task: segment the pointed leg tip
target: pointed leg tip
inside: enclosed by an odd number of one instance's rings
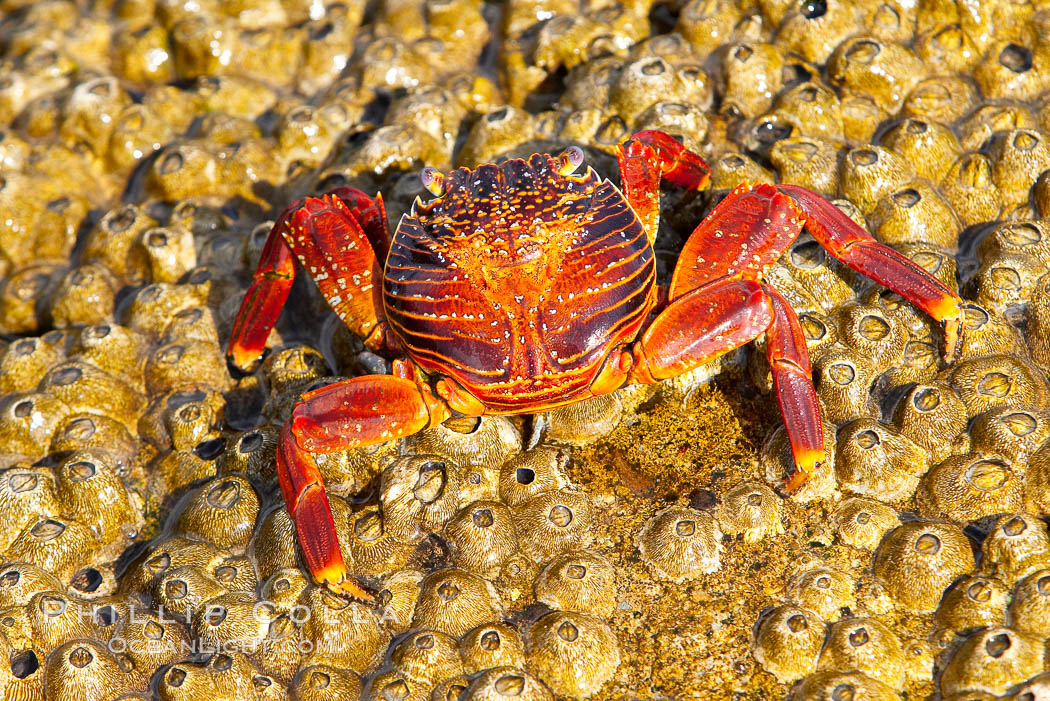
[[[232,350],[227,352],[226,357],[226,363],[228,372],[233,379],[238,380],[251,375],[255,372],[261,362],[261,358],[253,357],[247,353],[239,353]]]
[[[327,581],[325,583],[329,590],[337,595],[369,606],[373,606],[377,605],[377,600],[375,595],[349,579],[343,578],[337,582]]]
[[[784,492],[789,496],[796,494],[810,479],[813,474],[823,466],[825,457],[824,453],[821,449],[820,451],[806,451],[796,462],[796,470],[784,481],[783,486]]]

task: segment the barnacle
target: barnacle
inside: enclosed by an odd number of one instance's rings
[[[670,507],[651,517],[637,534],[636,541],[643,559],[656,576],[676,582],[682,582],[719,569],[722,546],[719,526],[711,515],[686,508]]]
[[[557,694],[578,698],[590,696],[614,675],[620,664],[619,645],[613,632],[601,619],[585,614],[555,610],[535,622],[529,632],[526,653],[526,665],[528,670],[536,674]]]
[[[825,622],[813,612],[790,604],[775,607],[760,620],[756,629],[753,654],[762,667],[783,683],[795,681],[815,670],[820,651],[825,637]]]
[[[899,525],[884,537],[875,554],[873,569],[876,578],[904,609],[919,612],[934,611],[945,588],[958,576],[973,571],[975,562],[967,537],[956,527],[945,523],[917,521]]]

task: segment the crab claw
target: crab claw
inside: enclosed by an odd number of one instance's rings
[[[424,187],[435,196],[441,196],[443,192],[445,179],[445,175],[435,168],[427,166],[423,169],[420,175],[420,179]]]

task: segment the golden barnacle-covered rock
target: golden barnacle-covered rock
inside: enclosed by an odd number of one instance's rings
[[[915,173],[909,161],[892,151],[878,146],[867,146],[851,150],[846,156],[840,174],[840,185],[843,196],[857,205],[866,215],[874,211],[879,200],[906,186],[915,178]]]
[[[926,521],[916,521],[903,524],[886,534],[876,551],[873,566],[874,576],[901,608],[915,612],[931,612],[935,610],[946,587],[959,576],[974,570],[974,558],[967,538],[959,528],[950,524]]]
[[[615,608],[616,598],[613,566],[607,559],[596,553],[581,550],[566,552],[556,557],[545,565],[535,580],[534,589],[536,600],[549,606],[553,609],[578,611],[601,617],[608,617]]]
[[[502,604],[496,591],[491,583],[475,575],[460,569],[446,569],[436,571],[423,579],[412,620],[413,628],[429,628],[458,637],[480,624],[499,618],[502,612]]]
[[[525,668],[525,656],[523,643],[518,633],[508,625],[501,623],[489,623],[476,627],[460,638],[458,647],[464,674],[471,676],[491,668],[509,666],[521,669]]]
[[[267,637],[270,624],[276,617],[274,607],[267,602],[258,602],[253,593],[236,592],[222,594],[209,599],[196,608],[189,626],[191,635],[206,649],[238,650],[250,654],[260,648]]]
[[[95,619],[104,628],[100,638],[113,654],[126,654],[134,663],[136,671],[148,675],[162,666],[183,658],[183,650],[191,645],[191,639],[179,616],[163,615],[155,611],[137,610],[132,606],[118,604],[98,607]]]
[[[905,660],[901,642],[890,627],[874,618],[852,618],[831,625],[816,668],[823,671],[856,670],[895,689],[903,688],[905,680]]]
[[[296,605],[302,595],[310,586],[308,575],[297,568],[285,568],[277,571],[264,580],[260,592],[260,598],[272,604],[276,614],[289,613]]]
[[[101,414],[120,421],[133,430],[140,414],[146,405],[145,398],[138,392],[116,377],[82,361],[68,361],[53,367],[40,382],[39,391],[49,394],[61,400],[74,411]]]
[[[172,536],[152,543],[146,551],[132,562],[121,581],[123,592],[146,592],[157,594],[161,583],[170,572],[183,567],[201,572],[210,571],[224,556],[211,544],[178,536]]]
[[[971,359],[991,355],[1025,355],[1024,346],[1017,331],[1000,312],[969,302],[963,304],[964,317],[963,324],[963,338],[960,350],[960,359]]]
[[[992,309],[1008,315],[1017,316],[1015,308],[1027,304],[1040,280],[1046,273],[1047,269],[1045,261],[1030,255],[1014,253],[1001,253],[983,261],[975,276],[969,284],[974,291],[975,302],[988,309]]]
[[[832,671],[822,671],[809,676],[791,690],[790,701],[818,701],[838,698],[871,701],[892,701],[899,698],[899,694],[890,686],[859,671],[844,672]]]
[[[190,566],[184,565],[167,569],[159,578],[154,590],[154,595],[159,604],[169,611],[177,612],[182,622],[189,624],[193,615],[206,602],[225,593],[225,588],[207,573]]]
[[[273,478],[273,462],[277,444],[279,431],[278,427],[271,425],[263,425],[230,437],[226,442],[225,448],[217,461],[219,473],[224,475],[239,474],[249,477]]]
[[[729,47],[722,58],[722,69],[725,80],[725,95],[722,102],[722,111],[732,115],[751,117],[757,116],[770,108],[774,97],[780,92],[783,84],[784,55],[776,45],[767,43],[741,43]]]
[[[1050,570],[1044,569],[1034,572],[1015,585],[1006,615],[1006,622],[1012,628],[1043,638],[1050,633]]]
[[[1002,695],[1010,687],[1042,671],[1043,646],[1040,639],[1027,633],[1003,627],[989,627],[978,631],[962,643],[945,665],[940,678],[940,691],[945,694],[964,692],[983,692]]]
[[[811,474],[809,479],[799,491],[792,495],[793,500],[802,503],[829,497],[835,493],[837,488],[837,479],[835,471],[835,426],[828,421],[825,415],[822,427],[824,438],[825,461]],[[791,456],[790,445],[784,427],[780,426],[773,430],[766,438],[762,446],[759,459],[763,477],[768,484],[773,485],[782,483],[784,479],[795,471],[795,465]]]
[[[382,504],[385,529],[403,542],[416,542],[429,533],[441,531],[456,512],[459,499],[459,482],[462,470],[436,455],[417,454],[402,456],[386,467],[382,472],[380,500]]]
[[[815,669],[825,636],[825,623],[815,612],[790,604],[784,604],[774,608],[763,616],[757,624],[752,653],[763,669],[772,674],[782,683],[789,683],[804,677]]]
[[[390,641],[390,634],[384,630],[379,619],[379,612],[362,604],[344,599],[322,586],[309,588],[300,603],[308,608],[308,612],[303,612],[305,619],[300,629],[305,640],[313,641],[312,649],[306,654],[303,664],[308,665],[321,663],[350,668],[360,674],[369,669],[381,659]]]
[[[928,464],[926,451],[888,426],[869,418],[859,418],[845,425],[837,432],[838,450],[835,457],[835,464],[840,488],[867,496],[876,496],[890,501],[907,498],[912,494]]]
[[[545,560],[560,552],[588,547],[593,537],[592,526],[592,507],[590,498],[586,493],[567,489],[544,492],[521,503],[512,509],[515,529],[521,539],[519,544],[522,552],[537,562]]]
[[[74,347],[72,355],[101,369],[116,377],[124,378],[137,388],[143,388],[143,372],[148,354],[148,341],[143,335],[127,327],[111,323],[90,326],[81,330]]]
[[[215,699],[234,698],[252,698],[256,696],[255,677],[262,677],[247,656],[242,653],[232,651],[228,653],[213,653],[203,661],[199,662],[184,660],[168,668],[157,682],[157,692],[162,701],[188,701],[200,696],[204,696]]]
[[[190,340],[181,340],[161,346],[150,354],[144,370],[146,387],[149,392],[154,395],[163,393],[183,385],[198,383],[221,390],[226,388],[231,382],[222,356],[217,347],[203,342]]]
[[[614,675],[621,662],[618,642],[612,630],[599,618],[575,612],[555,611],[542,617],[532,625],[527,635],[526,664],[528,670],[539,677],[556,694],[577,698],[587,697],[596,692]]]
[[[446,634],[429,630],[413,632],[402,639],[390,651],[390,661],[395,671],[425,686],[431,686],[441,681],[461,674],[463,669],[455,639]]]
[[[858,355],[868,359],[879,367],[895,365],[902,356],[907,339],[906,329],[899,319],[892,315],[887,314],[879,307],[856,303],[848,303],[839,307],[832,317],[839,327],[839,342]]]
[[[1036,515],[1028,513],[1008,513],[998,517],[982,544],[983,557],[981,567],[985,571],[1011,585],[1037,570],[1050,566],[1050,536],[1047,532],[1047,527]]]
[[[853,274],[832,258],[811,236],[803,235],[792,244],[767,276],[783,291],[789,300],[794,294],[800,298],[791,302],[796,309],[827,314],[832,317],[835,308],[851,299],[854,294],[850,286]],[[780,270],[789,273],[790,277],[779,275]]]
[[[50,313],[53,324],[60,328],[101,323],[111,320],[118,283],[112,273],[104,266],[98,263],[90,263],[75,268],[64,275],[55,287],[50,300]]]
[[[711,169],[710,186],[713,190],[730,190],[746,182],[767,182],[773,179],[774,174],[743,153],[735,152],[727,152],[711,159],[709,165]]]
[[[413,546],[400,540],[386,528],[384,516],[378,507],[371,506],[352,514],[350,504],[342,499],[330,496],[329,499],[339,533],[339,538],[343,545],[343,555],[355,563],[354,567],[361,574],[377,576],[399,569],[406,564],[413,550]]]
[[[422,581],[424,577],[423,573],[415,569],[402,568],[385,579],[378,591],[377,598],[382,608],[382,622],[385,629],[394,634],[402,633],[409,630],[421,589]]]
[[[828,197],[837,195],[839,178],[838,167],[838,152],[834,143],[827,139],[809,136],[792,136],[775,142],[769,152],[770,161],[776,170],[781,182],[788,182],[800,185]]]
[[[840,101],[836,92],[822,82],[813,80],[801,82],[782,91],[776,96],[772,109],[754,120],[754,125],[748,135],[748,141],[755,145],[767,144],[791,136],[805,136],[829,141],[835,143],[843,139],[843,121]]]
[[[975,419],[971,428],[972,449],[976,452],[981,452],[1000,455],[1015,463],[1023,465],[1027,463],[1029,456],[1037,450],[1050,436],[1050,411],[1030,410],[1019,407],[1005,407],[983,413]]]
[[[882,41],[870,36],[857,36],[842,42],[829,59],[828,66],[830,80],[847,92],[869,95],[881,109],[891,114],[897,112],[906,96],[925,75],[924,67],[920,59],[908,48],[900,44]]]
[[[973,417],[990,410],[1018,404],[1035,408],[1046,408],[1050,390],[1046,379],[1034,364],[1020,357],[1009,355],[996,355],[959,362],[948,371],[949,381],[967,408],[968,414]]]
[[[15,465],[0,472],[0,509],[5,516],[0,529],[0,548],[7,549],[26,526],[36,521],[41,514],[59,514],[62,510],[58,497],[54,472],[49,468],[24,465]]]
[[[69,641],[57,649],[48,657],[45,668],[45,675],[48,698],[61,699],[113,698],[138,686],[136,677],[127,672],[128,661],[119,659],[107,650],[105,645],[94,640],[81,639]]]
[[[385,701],[390,698],[401,699],[405,701],[428,701],[430,694],[430,686],[425,682],[414,679],[397,670],[390,670],[377,675],[370,680],[364,697],[365,701]]]
[[[37,594],[48,590],[61,591],[63,586],[62,582],[49,571],[45,569],[27,562],[11,562],[0,567],[0,609],[7,609],[26,605]]]
[[[46,591],[35,594],[26,606],[25,613],[31,632],[33,645],[47,653],[71,639],[91,637],[92,631],[88,602],[73,598],[59,591]]]
[[[251,538],[259,508],[259,498],[250,482],[239,476],[218,477],[204,484],[194,493],[178,518],[177,527],[180,533],[192,535],[213,543],[221,548],[244,548]]]
[[[565,471],[565,466],[569,458],[567,452],[541,445],[516,455],[503,464],[500,469],[498,488],[499,499],[512,508],[544,492],[560,490],[568,486],[569,481]]]
[[[36,392],[7,394],[0,402],[0,449],[7,453],[33,458],[39,457],[44,455],[56,429],[73,410],[68,404],[51,394]]]
[[[842,611],[855,608],[857,603],[854,582],[850,575],[829,567],[815,567],[804,571],[794,576],[788,584],[786,593],[789,600],[801,607],[814,612],[824,620],[833,620],[840,617]]]
[[[140,444],[130,433],[125,425],[112,418],[84,413],[69,415],[54,433],[50,447],[50,454],[57,456],[65,456],[75,451],[84,450],[91,452],[103,453],[111,463],[114,470],[121,476],[125,476],[132,472],[138,463],[144,456],[140,451]]]
[[[65,359],[63,353],[59,349],[37,337],[26,337],[7,346],[0,361],[0,391],[5,393],[30,391],[35,389],[48,370]]]
[[[910,439],[928,452],[931,462],[944,459],[951,453],[951,444],[967,424],[967,413],[964,403],[950,386],[940,384],[916,385],[898,402],[894,414],[894,421],[902,435]]]
[[[502,565],[518,548],[518,536],[510,509],[500,501],[476,501],[464,507],[445,525],[445,536],[452,548],[455,566],[483,576],[491,576],[497,573]]]
[[[635,540],[643,560],[657,578],[678,582],[683,582],[719,570],[722,546],[719,526],[710,514],[683,507],[670,507],[659,512],[647,520],[638,533]]]
[[[706,107],[711,101],[710,81],[704,71],[698,67],[677,66],[658,56],[648,56],[625,64],[610,87],[609,98],[609,107],[627,123],[631,123],[648,108],[657,102],[669,100],[682,103],[691,103]]]
[[[949,457],[932,469],[922,478],[916,498],[920,513],[927,518],[940,518],[963,522],[999,513],[1017,511],[1023,508],[1025,487],[1023,469],[1001,458],[970,453]]]
[[[891,245],[899,245],[909,243],[922,243],[954,250],[958,243],[958,238],[963,226],[951,205],[931,184],[918,180],[880,199],[870,217],[871,231],[878,240]]]
[[[547,414],[548,425],[546,437],[551,443],[581,447],[585,446],[607,435],[619,425],[624,412],[624,407],[617,393],[610,393],[553,410]]]
[[[950,128],[941,122],[919,118],[909,118],[895,126],[883,135],[881,142],[885,147],[906,158],[914,165],[917,175],[934,183],[940,182],[962,152],[958,139]]]
[[[84,523],[94,530],[103,542],[110,542],[138,529],[142,524],[141,505],[137,499],[132,499],[112,459],[106,452],[78,451],[68,456],[57,469],[57,493],[66,513],[74,514]]]
[[[831,516],[831,520],[838,538],[844,544],[871,551],[875,550],[885,534],[900,524],[899,515],[894,509],[873,499],[855,497],[844,500]]]
[[[435,690],[434,701],[502,701],[507,700],[520,701],[553,701],[554,696],[542,679],[513,666],[499,666],[488,670],[473,680],[464,690],[453,696],[452,692],[458,683],[454,683],[453,687],[445,690],[445,696],[439,696]]]
[[[214,437],[215,429],[219,423],[215,405],[203,399],[186,402],[164,413],[164,423],[171,440],[172,446],[177,450],[192,450],[203,441]]]
[[[439,455],[463,467],[480,469],[486,471],[496,470],[508,459],[520,450],[521,440],[519,432],[508,418],[503,416],[486,416],[482,417],[466,417],[448,420],[443,424],[417,434],[405,441],[406,447],[413,452]]]
[[[306,701],[334,701],[350,698],[360,698],[362,687],[360,678],[354,671],[326,664],[303,666],[295,676],[290,687],[291,697]]]
[[[832,424],[843,423],[859,417],[875,415],[875,406],[870,389],[878,373],[876,365],[864,355],[843,347],[832,347],[820,357],[816,364],[816,371],[818,396],[822,401],[824,419]]]
[[[65,581],[78,569],[97,555],[102,546],[96,534],[86,525],[78,521],[63,517],[49,517],[45,515],[26,525],[14,539],[7,550],[5,559],[9,561],[25,561],[46,569]]]
[[[978,575],[966,575],[955,582],[947,589],[937,609],[935,620],[937,627],[955,633],[962,633],[988,626],[1003,625],[1006,617],[1006,608],[1010,601],[1010,588],[998,578]]]
[[[715,517],[723,534],[742,536],[745,542],[751,543],[758,542],[770,536],[777,536],[784,532],[782,517],[782,499],[769,487],[761,482],[749,481],[736,485],[724,494],[715,512]]]
[[[281,570],[298,568],[298,558],[294,527],[286,508],[277,505],[261,518],[261,523],[253,539],[250,550],[254,557],[260,578],[265,580]]]

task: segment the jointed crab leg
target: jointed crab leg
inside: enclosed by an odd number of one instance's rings
[[[791,185],[781,185],[776,189],[791,196],[806,218],[806,225],[820,244],[845,264],[896,292],[944,325],[944,358],[950,363],[957,354],[962,317],[961,298],[920,266],[893,249],[878,242],[830,202],[805,188]]]
[[[312,455],[298,446],[292,431],[290,422],[286,422],[280,436],[277,453],[277,475],[287,508],[293,519],[297,538],[306,565],[315,579],[353,598],[369,604],[375,598],[351,579],[341,553],[334,521],[321,476]]]
[[[635,364],[630,376],[634,382],[653,382],[673,377],[714,359],[767,333],[767,354],[778,400],[785,423],[794,461],[798,469],[788,484],[789,489],[800,487],[824,459],[823,436],[818,402],[811,378],[810,364],[803,331],[796,315],[784,298],[772,287],[748,278],[723,278],[706,284],[674,300],[653,321],[633,349]],[[705,320],[701,327],[696,324],[698,318]]]
[[[707,186],[710,170],[704,160],[667,134],[659,131],[647,130],[638,133],[616,148],[624,195],[642,222],[651,242],[655,239],[658,230],[660,185],[661,178],[682,188],[700,190]]]
[[[426,388],[408,379],[387,375],[372,375],[347,379],[305,394],[282,429],[277,452],[277,469],[279,481],[289,512],[293,518],[306,565],[317,581],[324,582],[346,594],[363,601],[370,601],[372,597],[350,579],[340,548],[332,515],[322,479],[313,455],[369,445],[410,435],[444,420],[451,414],[446,405]]]
[[[328,302],[349,328],[373,346],[381,344],[381,334],[376,332],[382,309],[380,290],[381,263],[375,252],[385,253],[390,238],[381,198],[372,199],[357,189],[344,187],[318,198],[307,198],[288,207],[276,221],[269,235],[253,279],[235,320],[227,352],[227,360],[240,371],[249,371],[257,361],[286,300],[295,276],[293,257],[310,273]]]

